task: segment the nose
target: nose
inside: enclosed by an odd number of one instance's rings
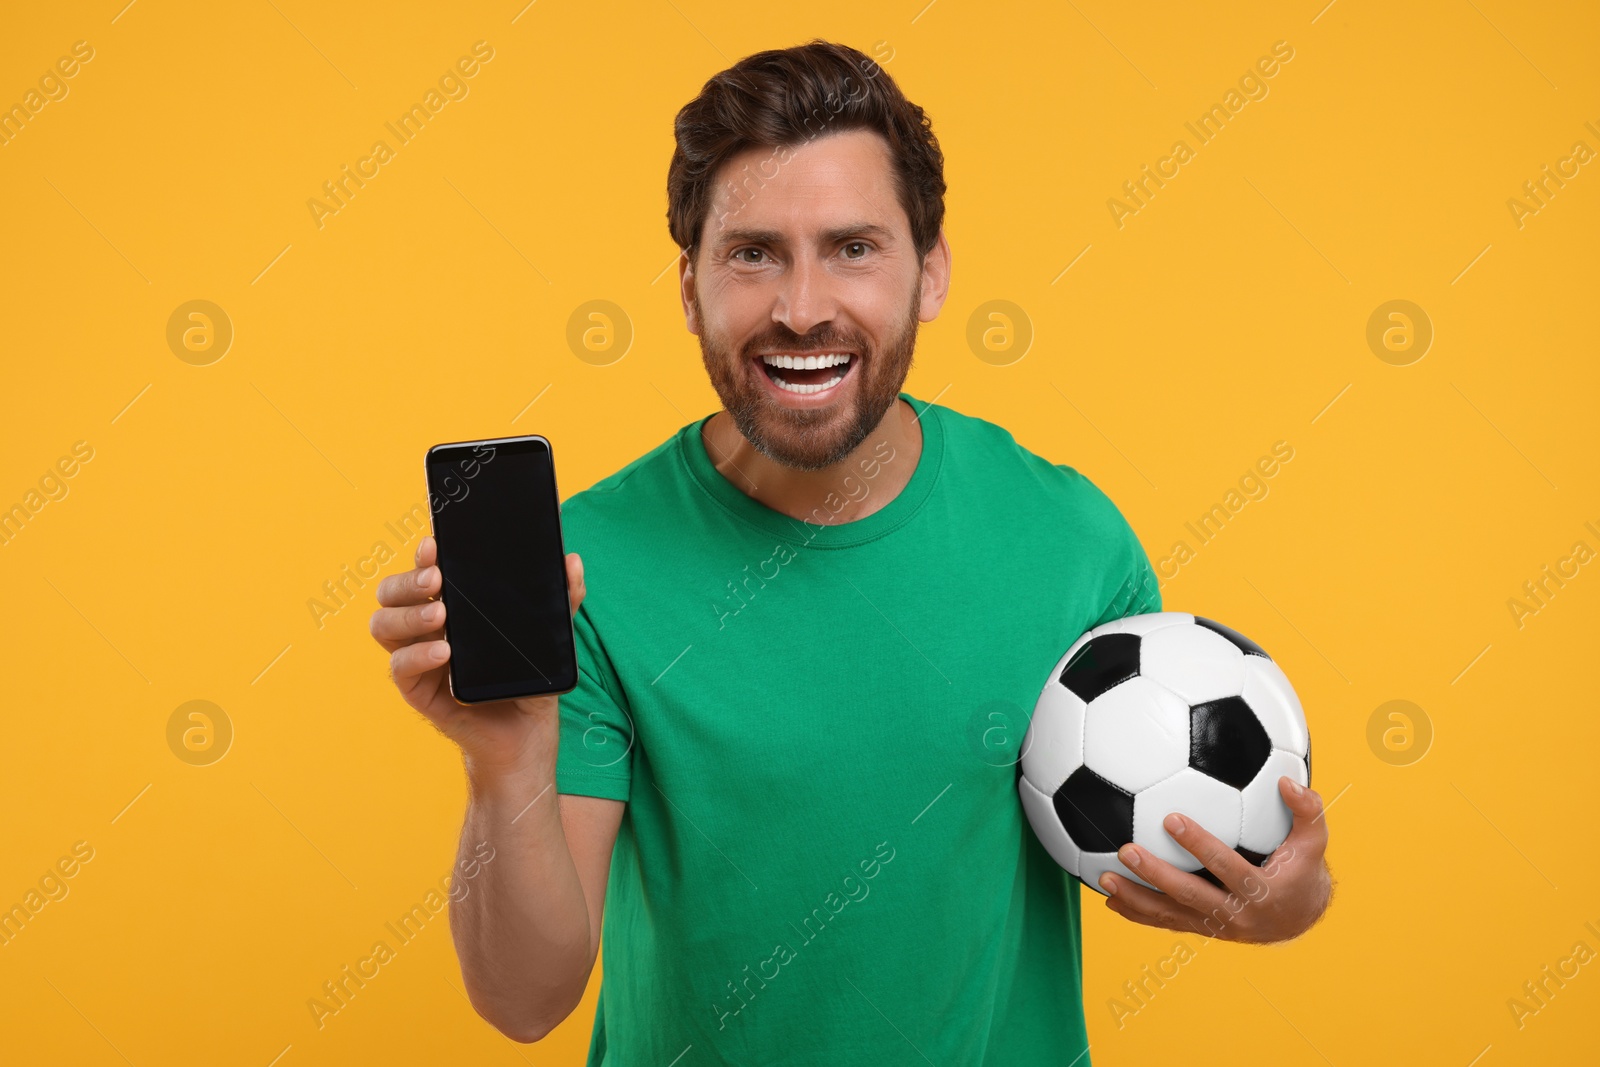
[[[831,321],[837,312],[837,301],[833,288],[834,279],[830,277],[824,265],[812,254],[798,256],[784,277],[773,312],[774,321],[781,322],[797,335],[806,336],[817,324]]]

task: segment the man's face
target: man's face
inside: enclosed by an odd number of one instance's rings
[[[918,323],[935,317],[944,297],[943,284],[924,285],[924,267],[913,247],[909,221],[895,194],[888,145],[876,132],[855,130],[823,136],[791,149],[751,148],[727,161],[720,172],[695,263],[685,269],[682,280],[690,330],[698,335],[707,374],[738,429],[762,455],[801,470],[821,470],[843,460],[873,432],[898,396],[911,365]],[[786,357],[834,365],[813,368],[783,367]]]

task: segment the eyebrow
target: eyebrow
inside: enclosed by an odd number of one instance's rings
[[[714,247],[723,248],[733,244],[749,243],[767,245],[782,245],[786,243],[785,235],[775,230],[736,227],[724,231],[714,243]],[[893,240],[894,233],[883,226],[867,223],[856,223],[824,230],[821,235],[823,243],[832,244],[856,237],[872,237],[886,241]]]

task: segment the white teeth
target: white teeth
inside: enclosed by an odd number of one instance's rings
[[[830,353],[821,355],[811,355],[800,357],[785,355],[767,355],[762,357],[764,362],[772,366],[790,369],[820,369],[848,363],[851,358],[848,354]]]
[[[803,395],[808,395],[826,391],[834,387],[844,378],[845,374],[841,373],[827,383],[804,385],[791,384],[776,376],[772,376],[772,380],[779,388],[792,393]]]

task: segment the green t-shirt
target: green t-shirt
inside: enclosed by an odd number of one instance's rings
[[[588,595],[576,618],[580,685],[562,698],[557,791],[627,800],[605,898],[600,992],[589,1067],[860,1064],[1088,1064],[1081,983],[1079,888],[1035,839],[1018,800],[1015,759],[1036,699],[1056,661],[1083,631],[1120,616],[1160,610],[1159,590],[1145,552],[1115,505],[1081,473],[1033,455],[997,425],[900,394],[920,416],[924,447],[908,485],[884,507],[859,520],[833,525],[790,518],[743,495],[708,460],[698,421],[562,506],[566,549],[583,555]],[[887,469],[911,458],[884,443],[840,484],[827,509],[878,491]]]

